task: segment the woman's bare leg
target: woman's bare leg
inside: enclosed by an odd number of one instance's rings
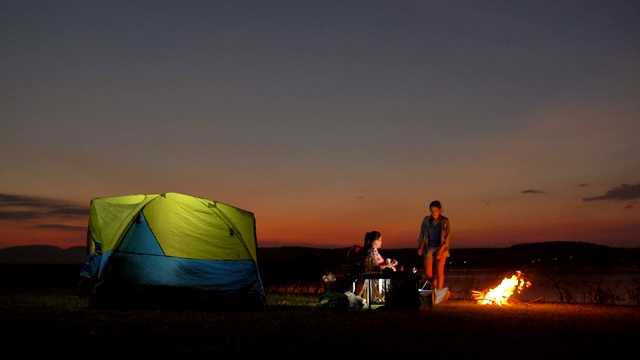
[[[433,266],[434,268],[433,256],[425,256],[424,260],[424,264],[426,276],[433,289],[437,289],[437,279],[433,274]]]
[[[443,258],[438,260],[437,260],[436,264],[437,268],[437,273],[436,278],[437,278],[436,282],[438,286],[436,287],[441,290],[444,286],[444,271],[446,260],[446,259],[443,255]]]

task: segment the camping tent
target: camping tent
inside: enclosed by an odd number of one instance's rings
[[[244,304],[265,305],[265,294],[258,268],[255,220],[253,213],[216,201],[171,192],[162,194],[141,194],[96,198],[91,200],[87,245],[89,258],[81,274],[89,285],[93,304],[108,305],[138,301],[158,303],[195,303],[238,305]]]

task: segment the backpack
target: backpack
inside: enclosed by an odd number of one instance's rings
[[[413,310],[418,310],[422,304],[422,298],[418,288],[418,284],[420,280],[419,276],[413,273],[395,272],[390,281],[390,289],[385,297],[385,304],[384,308],[388,310],[396,310],[400,311]]]

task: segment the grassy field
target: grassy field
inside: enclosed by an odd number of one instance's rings
[[[394,312],[383,309],[343,311],[319,308],[317,296],[292,295],[273,293],[267,294],[267,308],[259,310],[95,310],[88,306],[89,298],[78,296],[79,289],[66,286],[48,287],[44,286],[28,287],[5,286],[0,288],[0,349],[4,354],[29,355],[57,355],[78,357],[111,356],[167,356],[171,358],[207,355],[273,355],[285,358],[347,356],[369,357],[390,356],[407,356],[443,358],[543,359],[562,358],[628,357],[638,353],[637,342],[640,337],[640,310],[636,307],[529,303],[518,303],[502,307],[478,305],[471,301],[451,300],[436,306],[408,312]]]

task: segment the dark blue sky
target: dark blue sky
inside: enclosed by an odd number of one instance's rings
[[[333,247],[361,243],[365,232],[376,229],[384,234],[386,247],[413,247],[430,200],[439,199],[452,221],[453,247],[502,246],[525,242],[573,240],[616,246],[640,246],[640,149],[640,2],[628,1],[240,1],[0,1],[0,167],[0,247],[34,243],[53,243],[64,247],[83,244],[90,198],[135,193],[179,192],[221,201],[256,213],[258,241],[266,245],[294,244]],[[52,203],[76,213],[51,212]],[[16,205],[15,198],[31,200]]]

